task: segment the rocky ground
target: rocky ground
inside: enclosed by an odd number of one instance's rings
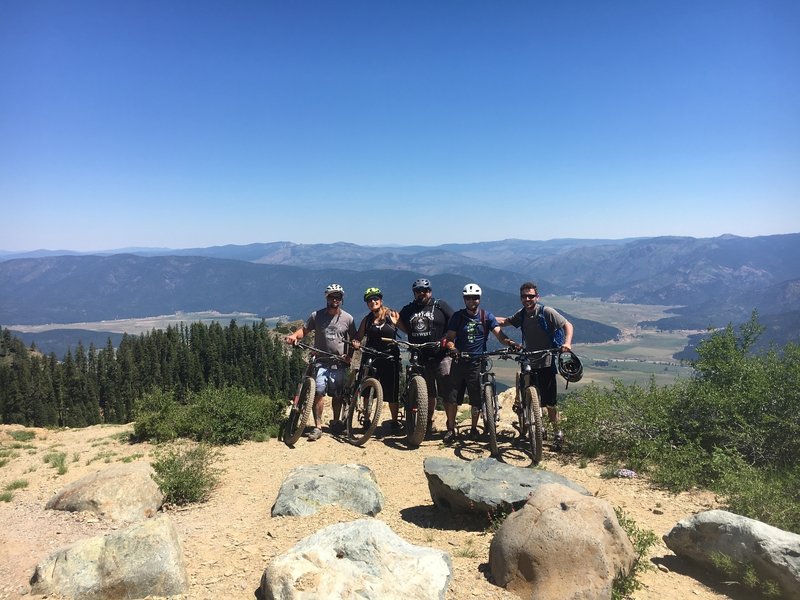
[[[223,448],[218,466],[224,469],[220,484],[208,502],[180,509],[167,509],[182,537],[190,585],[183,599],[253,598],[265,566],[274,557],[323,526],[361,516],[330,507],[311,517],[270,517],[270,510],[284,477],[296,466],[323,462],[360,463],[372,469],[385,496],[384,510],[377,516],[410,543],[440,548],[452,556],[454,572],[447,598],[451,600],[516,598],[490,581],[487,565],[491,534],[486,522],[444,513],[432,505],[422,465],[426,456],[442,456],[465,461],[488,455],[484,441],[462,442],[454,447],[443,446],[441,430],[416,450],[407,450],[402,439],[388,436],[388,427],[380,427],[375,438],[359,449],[327,434],[314,443],[303,439],[292,449],[275,440]],[[44,510],[47,500],[67,484],[109,463],[126,459],[150,459],[154,448],[148,444],[127,444],[126,437],[132,426],[97,426],[84,429],[55,431],[38,429],[32,441],[16,442],[9,435],[19,426],[0,426],[0,465],[0,490],[21,479],[28,484],[13,491],[10,501],[0,503],[0,599],[30,597],[28,582],[36,564],[51,552],[85,536],[98,535],[123,526],[85,513],[75,514]],[[679,519],[714,506],[713,495],[698,492],[675,495],[651,487],[645,479],[601,478],[604,466],[599,461],[583,465],[568,457],[547,452],[541,467],[567,476],[629,514],[639,526],[653,531],[661,538]],[[745,597],[689,567],[659,542],[649,557],[654,568],[643,576],[644,587],[633,596],[638,599],[669,600]],[[527,466],[530,459],[513,444],[511,423],[501,422],[500,444],[506,463]],[[45,462],[46,455],[64,452],[66,472],[62,474]],[[443,428],[444,414],[436,414],[436,426]]]

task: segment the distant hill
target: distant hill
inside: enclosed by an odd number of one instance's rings
[[[348,291],[345,308],[359,316],[364,310],[359,291],[374,284],[385,290],[387,303],[398,307],[410,300],[410,282],[420,275],[433,279],[436,293],[459,308],[461,287],[468,281],[477,281],[485,290],[484,305],[497,314],[508,314],[519,306],[517,291],[520,281],[535,280],[543,294],[574,294],[600,297],[611,302],[676,305],[672,316],[649,325],[666,329],[701,329],[746,321],[754,308],[764,318],[800,310],[800,233],[746,238],[727,235],[715,238],[665,237],[618,240],[511,240],[435,246],[373,247],[341,242],[334,244],[298,244],[283,242],[175,250],[147,249],[125,254],[43,256],[15,259],[13,254],[0,255],[0,324],[68,323],[206,310],[254,312],[259,315],[302,318],[323,304],[321,291],[331,280],[341,282]],[[579,330],[583,342],[608,337],[609,332],[588,323]],[[800,339],[800,329],[788,329],[790,339]]]

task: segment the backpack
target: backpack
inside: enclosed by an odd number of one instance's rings
[[[555,348],[559,348],[563,345],[565,337],[563,328],[557,328],[553,332],[544,315],[544,311],[545,305],[539,304],[541,308],[537,316],[537,320],[539,325],[551,340],[551,347]],[[524,335],[524,326],[521,327],[523,341],[523,345],[525,344]]]

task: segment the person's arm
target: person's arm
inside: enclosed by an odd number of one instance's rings
[[[408,325],[407,325],[403,316],[403,311],[401,310],[397,315],[396,323],[395,324],[404,334],[408,335],[409,331]]]
[[[571,351],[572,340],[574,331],[572,324],[568,320],[564,322],[563,330],[564,328],[565,338],[561,348],[562,351]]]
[[[304,338],[307,332],[305,326],[302,326],[295,330],[292,334],[288,335],[284,338],[285,343],[295,346],[300,339]]]
[[[356,332],[350,339],[350,345],[352,350],[347,354],[352,355],[353,350],[358,350],[361,346],[361,341],[365,334],[366,330],[367,316],[365,316],[362,320]]]
[[[454,330],[447,330],[445,337],[446,343],[445,341],[445,346],[447,350],[454,350],[455,348],[456,331]]]
[[[498,324],[497,326],[492,329],[492,332],[501,343],[506,345],[510,347],[519,347],[519,344],[518,344],[504,333],[501,328],[502,326]],[[499,324],[499,318],[498,321]]]
[[[496,317],[497,322],[500,327],[503,327],[511,325],[511,324],[508,317]]]

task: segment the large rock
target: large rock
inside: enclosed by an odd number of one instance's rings
[[[484,515],[498,511],[507,512],[521,508],[533,491],[543,484],[558,483],[583,494],[589,495],[588,490],[560,475],[539,469],[530,469],[511,466],[491,458],[484,458],[468,462],[438,457],[429,457],[424,460],[424,469],[432,499],[435,505],[449,511],[477,513]]]
[[[712,510],[699,513],[678,523],[663,539],[668,548],[677,555],[700,563],[706,567],[714,567],[712,557],[715,553],[722,554],[746,567],[751,565],[760,578],[773,581],[781,587],[785,599],[800,600],[800,535],[782,530],[764,523],[722,510]]]
[[[183,593],[188,583],[180,543],[174,526],[165,514],[111,534],[85,539],[56,552],[37,566],[31,580],[33,594],[51,595],[56,594],[64,597],[85,600],[110,600],[143,598],[149,596],[166,596]]]
[[[147,462],[135,462],[128,464],[120,464],[111,466],[84,477],[68,485],[47,503],[46,509],[73,511],[89,511],[104,517],[131,522],[154,516],[163,504],[164,496],[152,477],[153,469]]]
[[[497,531],[490,545],[489,560],[491,572],[497,584],[505,587],[521,597],[542,600],[583,600],[611,598],[613,581],[618,572],[629,572],[635,560],[635,552],[609,503],[592,496],[586,496],[559,484],[545,484],[538,487],[521,509],[509,515]]]
[[[274,559],[263,573],[261,591],[265,600],[315,600],[353,598],[364,600],[443,600],[452,575],[452,564],[449,555],[441,551],[412,545],[398,536],[382,521],[365,519],[330,526],[302,540],[285,554]]]
[[[354,464],[340,465],[332,464],[308,465],[295,468],[283,482],[271,511],[272,516],[292,516],[313,514],[323,505],[335,504],[365,515],[374,516],[383,509],[384,498],[372,471],[366,466]]]

